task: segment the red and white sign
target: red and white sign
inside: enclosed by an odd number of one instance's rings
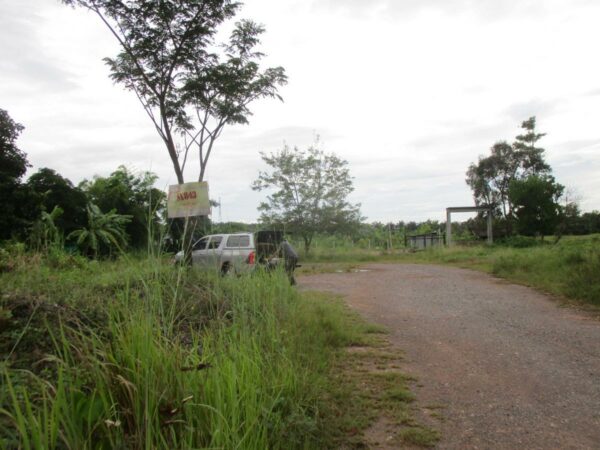
[[[194,182],[177,185],[173,185],[169,186],[169,190],[167,202],[168,218],[177,218],[199,216],[207,216],[211,213],[207,182]]]

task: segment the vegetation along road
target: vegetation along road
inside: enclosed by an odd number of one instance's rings
[[[440,448],[600,448],[600,322],[572,309],[562,308],[549,298],[529,288],[509,283],[479,272],[449,267],[406,264],[372,264],[355,273],[331,273],[302,277],[299,283],[306,288],[342,294],[350,305],[368,318],[389,328],[391,341],[406,351],[406,369],[419,379],[418,402],[424,414],[433,410],[441,433]]]

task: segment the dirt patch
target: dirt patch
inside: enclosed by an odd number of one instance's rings
[[[365,441],[369,447],[385,450],[392,450],[398,448],[397,425],[387,417],[379,417],[376,422],[365,431]]]
[[[415,402],[416,378],[403,370],[403,353],[390,343],[386,336],[378,335],[370,344],[362,346],[354,346],[346,348],[346,355],[340,359],[340,364],[335,372],[340,385],[352,386],[351,391],[345,393],[343,406],[345,418],[340,422],[343,435],[336,448],[355,449],[374,448],[380,449],[415,448],[429,447],[437,442],[439,434],[433,426],[437,423],[424,413]]]
[[[402,264],[365,265],[371,272],[316,275],[299,279],[300,285],[312,289],[329,291],[344,295],[348,303],[370,320],[385,326],[390,330],[389,340],[407,353],[401,370],[418,378],[411,385],[416,392],[418,409],[442,430],[439,448],[526,448],[530,449],[563,448],[591,449],[600,447],[600,323],[570,309],[562,308],[544,295],[523,286],[505,283],[483,273],[448,267]],[[387,447],[388,424],[382,423],[370,430],[376,435],[372,442],[373,448],[398,448],[409,441],[395,441],[396,447]],[[407,435],[419,439],[419,429],[413,429]],[[394,422],[399,434],[406,424]]]

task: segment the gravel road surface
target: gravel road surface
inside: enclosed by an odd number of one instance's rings
[[[370,320],[388,327],[391,341],[406,352],[405,371],[417,376],[420,384],[416,392],[420,407],[440,405],[444,419],[435,426],[443,433],[439,448],[464,449],[600,449],[600,322],[579,312],[558,306],[556,302],[529,288],[509,283],[479,272],[439,266],[400,264],[376,264],[364,266],[365,272],[323,274],[299,277],[299,286],[306,288],[343,294],[348,304]]]

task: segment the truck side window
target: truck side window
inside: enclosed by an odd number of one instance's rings
[[[202,250],[206,249],[208,238],[202,238],[194,244],[193,249],[194,250]]]
[[[236,248],[240,246],[240,236],[229,236],[226,243],[226,247],[230,248],[232,247]]]
[[[233,236],[229,236],[226,242],[226,247],[228,248],[249,247],[250,245],[250,236],[246,235],[231,235]]]
[[[218,236],[219,237],[213,237],[210,242],[209,247],[209,249],[215,249],[219,248],[220,244],[222,240],[222,237]]]

